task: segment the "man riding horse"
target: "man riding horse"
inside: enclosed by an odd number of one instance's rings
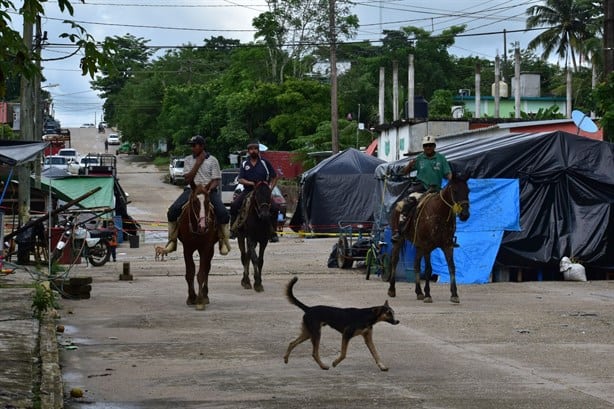
[[[208,186],[210,202],[213,204],[218,228],[219,244],[219,251],[221,255],[227,255],[230,250],[229,235],[229,215],[222,201],[218,187],[221,179],[221,173],[219,163],[216,158],[205,151],[205,138],[199,135],[192,137],[188,143],[192,149],[192,155],[189,155],[184,158],[184,176],[186,184],[183,192],[169,208],[167,213],[168,225],[168,242],[165,249],[169,252],[176,251],[177,243],[178,226],[177,221],[181,213],[183,207],[189,199],[191,191],[190,184],[193,181],[195,185],[199,185]]]
[[[420,198],[427,190],[438,191],[441,189],[441,182],[444,177],[449,180],[453,179],[450,166],[445,156],[435,151],[436,143],[435,137],[430,135],[425,135],[422,140],[423,152],[418,155],[415,159],[411,160],[402,170],[403,175],[409,174],[413,170],[417,171],[416,181],[411,184],[408,190],[407,198],[398,202],[393,208],[391,217],[392,241],[397,242],[402,239],[399,229],[400,222],[403,215],[401,229],[402,231],[405,227],[405,223],[409,222],[416,206]]]
[[[241,209],[243,203],[248,194],[253,191],[256,185],[260,182],[264,182],[268,183],[271,190],[274,188],[278,178],[276,171],[270,162],[266,159],[260,156],[260,144],[258,140],[253,140],[247,145],[248,157],[241,165],[238,178],[238,182],[244,186],[243,190],[233,201],[230,206],[231,224],[233,231],[233,235],[236,235],[236,230],[241,226],[235,226],[237,218]],[[270,242],[276,242],[280,241],[276,232],[277,216],[279,210],[273,201],[270,210],[271,218],[271,235]]]

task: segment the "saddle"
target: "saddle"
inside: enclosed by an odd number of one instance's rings
[[[250,191],[245,197],[236,219],[231,227],[232,232],[237,232],[244,224],[248,216],[252,198],[255,191]]]

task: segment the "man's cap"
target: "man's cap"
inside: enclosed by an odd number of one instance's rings
[[[248,143],[247,147],[248,149],[252,147],[256,147],[256,148],[260,149],[260,142],[257,140],[252,140]]]
[[[436,140],[434,136],[430,135],[425,135],[422,139],[422,145],[432,144],[436,144]]]
[[[199,144],[200,145],[205,146],[205,139],[203,136],[199,135],[194,135],[188,142],[188,144],[191,145]]]

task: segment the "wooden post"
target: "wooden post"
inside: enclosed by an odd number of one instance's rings
[[[122,274],[119,275],[119,280],[122,281],[131,281],[133,280],[133,276],[130,273],[130,263],[128,262],[124,262],[123,265],[123,270]]]

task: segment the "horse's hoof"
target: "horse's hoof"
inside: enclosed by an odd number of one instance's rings
[[[417,300],[424,300],[425,298],[423,294],[417,294]]]
[[[263,286],[260,284],[254,286],[254,290],[257,292],[263,292],[264,290]]]
[[[242,280],[241,284],[244,289],[252,289],[251,283],[247,282],[243,282]]]
[[[204,306],[205,305],[210,304],[210,301],[208,297],[205,297],[203,301]]]
[[[460,300],[458,296],[451,296],[450,298],[450,302],[455,303],[460,303]]]
[[[205,310],[205,305],[204,303],[202,304],[196,304],[196,305],[195,309],[198,310]]]
[[[388,296],[391,297],[396,297],[396,291],[394,290],[388,290]]]
[[[432,303],[433,301],[431,297],[424,297],[424,303]]]
[[[188,306],[192,306],[196,304],[196,302],[195,298],[189,297],[188,297],[186,301],[186,303]]]

